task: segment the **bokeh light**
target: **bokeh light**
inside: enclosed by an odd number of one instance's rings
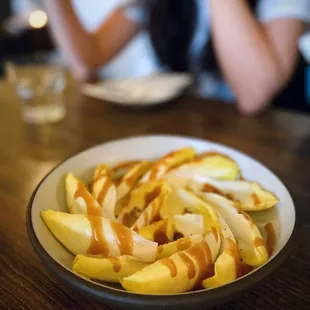
[[[40,28],[44,27],[47,23],[48,19],[47,15],[44,11],[38,10],[31,12],[30,16],[29,17],[29,23],[31,27],[39,29]]]

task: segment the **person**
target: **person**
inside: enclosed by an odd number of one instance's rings
[[[248,115],[257,113],[265,109],[272,100],[285,86],[292,76],[298,59],[298,40],[310,22],[310,0],[236,0],[232,1],[222,0],[132,0],[119,7],[92,33],[87,32],[81,25],[72,8],[71,0],[45,0],[47,5],[55,38],[66,54],[73,70],[80,79],[86,79],[116,56],[141,30],[148,30],[158,60],[165,70],[193,73],[198,94],[215,97],[231,101],[236,99],[239,111]]]
[[[148,31],[140,31],[131,41],[131,42],[118,53],[110,61],[106,62],[95,71],[96,75],[101,78],[123,79],[132,78],[148,75],[158,71],[159,70],[149,36]],[[70,0],[69,6],[62,8],[66,10],[65,16],[74,16],[85,31],[90,34],[94,32],[99,28],[101,24],[105,22],[111,13],[118,7],[123,5],[126,0],[110,0],[106,1],[98,0],[92,0],[88,2],[84,0]],[[70,62],[71,57],[66,48],[63,49],[63,41],[55,40],[59,43],[60,48],[60,52],[64,51],[63,56],[68,56]],[[65,30],[61,27],[56,26],[57,30],[56,37],[58,38],[61,32]],[[50,18],[52,21],[52,26],[54,26],[54,19],[53,8],[50,12]],[[67,40],[68,33],[64,33],[63,40]],[[76,75],[75,66],[72,66],[75,75]]]

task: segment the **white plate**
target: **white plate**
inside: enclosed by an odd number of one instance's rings
[[[122,105],[139,106],[150,106],[160,104],[179,97],[183,92],[185,88],[189,86],[192,82],[192,77],[188,74],[161,73],[139,78],[126,80],[108,80],[95,85],[87,84],[83,86],[82,91],[85,95],[99,99],[106,100]]]
[[[186,137],[170,136],[146,136],[120,140],[100,145],[73,156],[54,169],[39,185],[30,201],[27,219],[28,234],[37,252],[43,261],[66,282],[82,291],[86,290],[91,296],[102,296],[113,302],[120,298],[126,303],[135,303],[138,299],[142,302],[149,302],[142,295],[136,296],[134,301],[128,296],[132,295],[110,284],[99,284],[89,280],[80,279],[72,273],[71,268],[74,257],[55,239],[40,217],[40,211],[51,209],[68,212],[65,201],[65,194],[64,177],[68,172],[72,172],[86,182],[90,182],[93,170],[98,164],[105,163],[112,165],[124,161],[138,159],[155,159],[171,151],[184,147],[192,146],[199,152],[212,151],[221,152],[233,158],[239,165],[245,178],[257,181],[277,195],[281,202],[271,210],[258,212],[254,217],[262,227],[264,223],[272,221],[276,229],[278,237],[278,242],[273,255],[266,264],[249,274],[227,286],[214,289],[221,297],[214,295],[213,290],[203,291],[204,296],[198,301],[205,300],[213,301],[228,295],[239,291],[260,280],[274,269],[272,261],[275,260],[274,265],[278,265],[287,254],[281,251],[288,242],[293,232],[295,223],[295,211],[292,199],[288,191],[281,181],[269,170],[260,163],[246,155],[240,152],[225,146],[203,140]],[[199,292],[184,293],[184,303],[196,301],[196,296]],[[178,299],[165,296],[162,300],[178,303]],[[152,297],[159,306],[162,301],[156,297]],[[282,253],[281,258],[275,259],[280,252]],[[266,265],[270,265],[264,272]],[[192,294],[196,295],[190,300]]]

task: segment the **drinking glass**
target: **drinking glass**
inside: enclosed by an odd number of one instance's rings
[[[54,123],[62,120],[65,116],[66,112],[63,94],[66,84],[64,70],[59,59],[51,54],[32,54],[7,60],[5,65],[7,78],[10,84],[13,85],[17,94],[21,100],[21,114],[22,118],[26,123],[35,124],[41,124]]]

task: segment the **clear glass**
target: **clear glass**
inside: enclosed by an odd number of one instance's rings
[[[64,90],[66,85],[66,81],[64,71],[58,59],[49,54],[41,55],[36,54],[12,59],[6,61],[6,73],[8,81],[15,89],[17,94],[21,100],[21,114],[24,121],[30,124],[45,124],[58,122],[65,117],[66,111],[63,95]]]

